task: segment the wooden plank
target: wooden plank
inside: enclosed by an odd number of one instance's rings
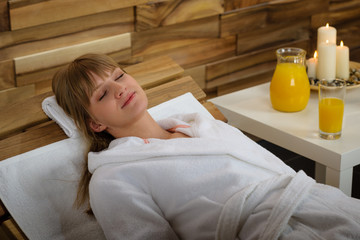
[[[251,6],[258,5],[264,3],[266,3],[271,1],[273,0],[225,0],[224,3],[225,12],[235,10],[241,8],[249,7]]]
[[[18,87],[25,86],[40,82],[51,80],[54,74],[64,65],[59,65],[61,66],[51,67],[47,69],[41,69],[41,70],[28,73],[22,74],[16,76],[16,86]]]
[[[134,25],[135,17],[133,8],[124,8],[107,12],[90,15],[61,21],[33,27],[27,28],[20,31],[10,31],[1,34],[0,48],[8,47],[20,44],[26,42],[28,43],[45,39],[50,39],[54,40],[54,37],[65,36],[71,34],[78,33],[101,28],[113,28],[114,25],[118,28],[116,31],[112,30],[112,35],[115,35],[134,31]],[[53,42],[52,48],[62,47]],[[37,51],[42,51],[42,49],[38,47]],[[86,40],[92,40],[90,39],[85,39]],[[107,37],[103,35],[102,37]],[[82,41],[84,41],[83,37]]]
[[[206,66],[204,65],[201,65],[194,67],[186,69],[185,68],[184,75],[190,75],[201,88],[203,89],[205,88],[206,76]]]
[[[136,14],[137,18],[136,25],[136,31],[142,31],[147,30],[158,27],[170,25],[203,18],[211,16],[216,16],[224,12],[223,7],[222,0],[215,0],[211,1],[205,0],[199,0],[185,1],[178,0],[174,1],[167,1],[159,3],[154,3],[143,5],[138,5],[136,8]]]
[[[27,101],[20,101],[13,104],[10,104],[6,106],[1,108],[0,121],[0,139],[4,138],[8,134],[14,131],[23,129],[29,126],[46,121],[48,118],[43,111],[41,105],[42,100],[49,96],[53,93],[47,93],[45,94],[39,95],[26,100]]]
[[[213,103],[209,102],[205,102],[204,104],[203,102],[203,105],[212,115],[215,119],[220,120],[225,122],[229,121],[227,119],[221,112]]]
[[[10,157],[18,155],[37,148],[56,142],[68,138],[63,131],[55,122],[51,121],[47,121],[33,129],[29,129],[25,131],[7,138],[0,140],[0,160],[6,159]]]
[[[6,60],[0,61],[0,91],[6,89],[15,87],[15,74],[14,63],[12,59],[10,59]]]
[[[273,46],[290,42],[297,40],[306,39],[310,39],[310,18],[300,19],[296,21],[287,21],[283,23],[278,23],[267,25],[267,27],[250,32],[245,33],[241,33],[237,35],[237,53],[238,55],[257,50],[267,48]]]
[[[206,80],[208,83],[215,79],[225,75],[263,63],[273,61],[277,60],[276,59],[275,51],[277,47],[272,47],[270,48],[264,49],[257,51],[238,56],[226,59],[211,63],[206,65]]]
[[[175,60],[178,64],[184,68],[189,68],[200,65],[219,60],[220,59],[227,58],[231,57],[235,55],[236,43],[236,36],[229,36],[229,37],[213,39],[178,49],[172,52],[169,52],[168,55]]]
[[[237,34],[255,30],[259,28],[263,28],[266,26],[267,18],[267,4],[261,4],[256,6],[247,8],[239,9],[235,11],[224,13],[221,17],[221,37],[224,37]]]
[[[356,6],[352,6],[349,8],[344,9],[336,11],[330,11],[322,13],[314,14],[312,17],[312,24],[311,26],[313,30],[317,30],[319,27],[324,26],[328,23],[333,26],[336,25],[350,21],[352,21],[359,18],[360,12],[360,3]]]
[[[217,92],[218,96],[219,96],[237,91],[247,88],[251,87],[267,82],[271,81],[271,79],[273,74],[273,70],[269,70],[271,71],[260,73],[262,74],[255,75],[248,78],[240,79],[242,80],[234,82],[224,85],[220,86],[217,88]]]
[[[357,49],[352,49],[350,52],[350,59],[353,61],[360,62],[360,48],[355,48]],[[360,69],[360,66],[359,67]]]
[[[360,48],[360,18],[356,19],[358,20],[355,20],[340,24],[335,26],[337,29],[337,41],[339,45],[341,40],[342,41],[343,41],[345,45],[349,47],[350,49],[350,55],[353,50],[353,49]]]
[[[96,28],[65,35],[47,38],[29,42],[23,42],[19,44],[12,42],[11,46],[4,48],[0,48],[0,61],[33,54],[40,52],[47,51],[52,49],[66,47],[70,45],[78,44],[82,43],[112,36],[124,33],[121,27],[115,24],[113,25],[109,25],[102,27],[100,26]],[[1,35],[9,32],[1,33],[0,34]]]
[[[59,65],[61,66],[49,67],[51,68],[42,69],[27,73],[17,75],[16,78],[16,86],[23,86],[35,83],[37,84],[38,83],[46,81],[50,81],[55,73],[64,65]],[[116,61],[118,62],[122,60],[124,61],[131,58],[131,49],[129,48],[127,49],[115,52],[108,54],[110,56]],[[72,61],[75,57],[71,58],[66,59],[70,61],[66,63],[66,64]]]
[[[318,13],[328,11],[329,5],[329,0],[316,0],[318,1],[310,0],[274,0],[269,3],[268,18],[268,22],[283,22],[284,20],[288,21],[297,20],[302,18],[306,18]]]
[[[14,30],[26,28],[73,18],[109,11],[116,9],[131,7],[149,2],[151,0],[132,0],[128,1],[108,0],[103,1],[89,0],[79,0],[75,1],[69,0],[53,0],[51,1],[43,1],[33,4],[21,6],[10,5],[10,9],[11,29]]]
[[[231,73],[221,77],[214,79],[214,80],[207,83],[206,88],[211,89],[215,87],[219,87],[223,85],[226,85],[230,83],[238,82],[244,79],[250,78],[256,76],[260,74],[266,73],[271,71],[272,73],[274,70],[276,65],[276,61],[271,61],[269,62],[261,63],[261,64],[253,66],[250,67],[236,72]]]
[[[28,239],[25,235],[20,229],[14,220],[14,219],[11,218],[11,219],[4,221],[1,226],[2,228],[6,233],[9,237],[15,237],[12,239],[21,240],[26,240]]]
[[[194,96],[194,97],[200,101],[204,100],[206,96],[202,89],[200,88],[190,76],[188,76],[163,84],[163,85],[152,88],[145,91],[148,97],[149,101],[149,108],[159,104],[163,102],[179,96],[188,92],[191,92]]]
[[[161,51],[157,52],[150,52],[141,56],[146,60],[150,60],[158,56],[163,55],[167,55],[171,57],[178,64],[185,69],[205,64],[209,62],[216,61],[221,59],[230,57],[235,56],[236,44],[236,36],[230,36],[225,38],[217,38],[194,42],[190,41],[189,45],[182,46],[174,49],[172,43],[163,44]]]
[[[360,4],[360,2],[357,0],[349,0],[343,1],[345,0],[336,0],[338,1],[333,0],[329,2],[329,12],[336,11],[353,8],[358,8]]]
[[[15,68],[16,74],[21,74],[35,71],[41,69],[49,68],[61,65],[66,63],[81,55],[89,52],[100,53],[109,53],[119,51],[131,47],[131,37],[130,33],[122,34],[83,43],[61,48],[51,50],[34,54],[16,58],[14,59],[15,63]]]
[[[49,92],[52,92],[52,80],[48,80],[46,81],[38,82],[34,84],[35,86],[35,95],[38,95]]]
[[[0,0],[0,32],[2,32],[9,31],[10,29],[9,17],[8,10],[7,0]]]
[[[124,68],[124,70],[135,78],[142,87],[144,89],[145,89],[160,85],[164,83],[173,79],[181,77],[183,74],[184,70],[168,56],[163,56],[157,58],[152,61],[148,61],[130,66]]]
[[[191,43],[203,41],[210,38],[217,38],[219,35],[219,21],[218,17],[208,17],[210,18],[205,18],[187,22],[169,26],[162,27],[140,32],[132,33],[132,50],[134,56],[150,54],[161,52],[163,52],[166,48],[167,50],[189,45]]]
[[[5,89],[7,90],[0,91],[0,108],[10,104],[12,104],[18,101],[23,101],[21,100],[27,99],[34,96],[35,94],[35,86],[33,85],[29,85],[24,87]]]

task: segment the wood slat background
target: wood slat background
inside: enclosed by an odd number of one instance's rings
[[[51,78],[55,71],[75,57],[88,52],[101,52],[111,55],[122,65],[127,66],[148,60],[154,60],[163,55],[170,57],[191,75],[208,96],[212,97],[255,85],[270,80],[275,66],[275,49],[287,46],[303,47],[308,53],[308,57],[312,56],[315,49],[317,28],[328,23],[337,28],[338,43],[342,40],[350,49],[351,61],[360,61],[360,0],[208,0],[130,0],[126,1],[106,0],[102,1],[90,0],[0,0],[0,108],[6,108],[17,102],[50,91]]]

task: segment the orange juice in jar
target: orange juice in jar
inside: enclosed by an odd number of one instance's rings
[[[340,133],[342,129],[342,125],[344,109],[344,102],[342,99],[336,98],[324,98],[319,101],[319,128],[321,132],[330,133]]]
[[[294,112],[303,110],[307,105],[310,95],[310,86],[305,67],[305,56],[306,52],[304,50],[297,48],[283,48],[276,51],[278,61],[270,86],[270,97],[273,108],[280,111],[289,112]]]

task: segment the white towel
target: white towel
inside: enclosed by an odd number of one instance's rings
[[[56,239],[60,240],[71,239],[87,240],[88,239],[105,239],[102,230],[94,218],[90,217],[81,210],[77,210],[72,207],[73,202],[75,198],[77,183],[81,170],[81,165],[85,151],[85,147],[81,138],[70,138],[46,146],[27,153],[16,156],[0,162],[0,197],[4,204],[20,227],[28,238],[41,240]]]
[[[55,96],[52,96],[45,98],[42,103],[42,108],[46,115],[57,123],[63,130],[67,136],[71,138],[79,136],[79,131],[76,126],[74,120],[67,115],[64,111],[58,104],[55,98]]]

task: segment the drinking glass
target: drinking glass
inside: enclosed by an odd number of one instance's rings
[[[337,79],[332,81],[320,80],[319,85],[319,133],[320,137],[325,139],[332,140],[340,138],[342,130],[343,123],[344,107],[346,88],[346,83],[342,80]]]

